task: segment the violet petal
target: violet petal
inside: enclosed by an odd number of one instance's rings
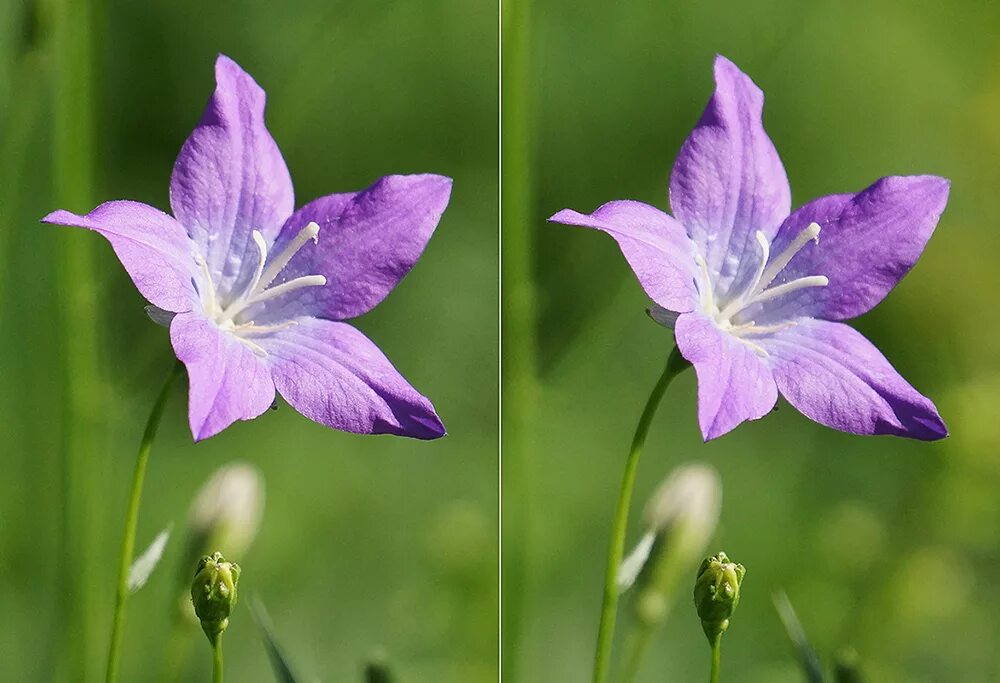
[[[175,163],[170,184],[170,200],[174,214],[199,246],[220,292],[226,293],[246,283],[252,275],[257,249],[251,238],[252,230],[259,230],[269,244],[294,208],[293,189],[289,173],[278,147],[264,124],[265,93],[258,84],[231,59],[220,54],[215,65],[216,88],[198,125],[185,142]]]
[[[548,219],[552,222],[601,230],[614,238],[646,293],[652,300],[664,308],[676,312],[687,312],[694,309],[698,296],[696,285],[695,246],[685,232],[684,227],[669,215],[652,206],[636,201],[620,200],[606,203],[588,216],[566,208]]]
[[[768,361],[782,395],[799,411],[816,422],[841,431],[863,435],[888,434],[924,440],[937,440],[947,435],[947,430],[933,402],[918,392],[898,373],[873,344],[860,333],[845,324],[804,318],[794,326],[776,333],[760,343],[769,352]]]
[[[801,290],[778,305],[769,307],[761,322],[771,318],[805,315],[833,320],[842,320],[859,316],[876,306],[912,268],[922,253],[936,226],[948,200],[949,182],[942,177],[926,176],[898,176],[882,178],[860,193],[826,196],[808,203],[796,211],[783,223],[772,247],[773,253],[778,253],[812,222],[820,226],[819,244],[806,246],[792,259],[776,280],[776,284],[807,275],[826,275],[830,281],[826,287]]]
[[[194,246],[184,229],[173,217],[153,207],[135,201],[113,201],[102,204],[86,215],[78,215],[62,210],[55,211],[42,219],[45,223],[82,227],[99,233],[108,240],[140,293],[152,304],[165,311],[178,312],[191,310],[198,296],[193,281],[196,269],[192,254]]]
[[[301,314],[340,320],[352,318],[367,312],[380,303],[410,270],[422,254],[449,201],[452,182],[450,178],[431,174],[395,175],[383,177],[361,192],[329,195],[306,204],[286,221],[272,251],[277,254],[311,221],[320,227],[316,245],[305,245],[282,271],[279,281],[306,275],[324,275],[327,285],[301,290],[267,306],[267,316],[286,318]]]
[[[258,340],[269,354],[267,358],[278,392],[300,413],[312,420],[340,430],[363,434],[393,434],[433,440],[444,435],[445,430],[430,401],[414,389],[399,373],[376,345],[357,329],[346,323],[303,317],[292,326]]]
[[[779,156],[762,123],[763,93],[746,74],[724,57],[717,56],[714,67],[716,89],[697,125],[684,143],[673,168],[670,180],[670,202],[673,214],[685,227],[704,257],[715,282],[717,295],[725,295],[735,279],[742,279],[745,271],[752,272],[757,262],[755,232],[759,230],[770,240],[790,210],[790,187]],[[749,252],[755,258],[741,258]]]
[[[171,323],[170,335],[175,354],[186,366],[189,379],[189,423],[193,437],[197,441],[211,437],[238,420],[250,420],[263,414],[274,402],[275,389],[269,370],[262,357],[231,333],[222,330],[197,312],[177,314]]]
[[[727,433],[746,420],[758,419],[769,413],[775,406],[777,399],[777,388],[770,369],[752,348],[732,335],[722,331],[702,314],[695,312],[679,315],[675,328],[676,341],[683,357],[693,364],[698,378],[698,417],[703,437],[707,441]]]

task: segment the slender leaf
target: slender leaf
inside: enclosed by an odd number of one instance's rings
[[[807,679],[808,683],[825,683],[826,678],[821,661],[811,645],[797,616],[787,596],[783,591],[778,591],[772,598],[777,612],[785,628],[787,635],[795,648]]]
[[[146,550],[137,558],[133,562],[130,568],[128,579],[128,588],[131,593],[135,593],[144,586],[161,559],[172,528],[168,526],[157,535]]]
[[[258,598],[254,597],[248,603],[254,620],[260,632],[274,672],[275,678],[278,683],[298,683],[301,679],[296,678],[286,656],[275,635],[273,625],[263,604]]]

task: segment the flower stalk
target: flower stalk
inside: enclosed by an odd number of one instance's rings
[[[690,365],[676,347],[669,357],[665,368],[647,401],[633,437],[631,448],[628,456],[616,506],[608,552],[603,597],[592,679],[594,683],[605,683],[610,665],[617,606],[619,595],[618,576],[623,557],[629,510],[639,461],[652,420],[667,388],[675,376]]]
[[[121,642],[123,633],[127,599],[129,594],[128,583],[129,570],[133,559],[139,511],[146,469],[153,444],[171,387],[181,372],[183,367],[180,363],[176,363],[164,384],[149,416],[138,452],[131,487],[119,559],[119,570],[115,605],[108,656],[106,682],[113,683],[118,680],[121,652]]]
[[[715,469],[703,463],[688,463],[677,467],[667,476],[647,503],[645,515],[647,531],[635,548],[623,562],[619,572],[619,588],[622,593],[631,588],[633,592],[633,620],[626,642],[626,657],[622,683],[631,683],[637,675],[642,660],[652,636],[667,618],[682,579],[702,557],[717,524],[721,503],[721,480]]]
[[[501,197],[503,220],[501,228],[501,279],[503,284],[501,333],[502,339],[502,438],[505,445],[502,476],[507,490],[521,492],[516,504],[503,505],[503,638],[502,669],[513,683],[520,681],[517,654],[521,648],[529,586],[527,561],[531,554],[531,447],[535,429],[533,417],[538,398],[538,373],[536,328],[537,296],[532,257],[534,252],[533,211],[533,95],[531,86],[532,0],[503,0],[501,5],[502,19],[503,101],[501,147],[501,164],[504,170]]]

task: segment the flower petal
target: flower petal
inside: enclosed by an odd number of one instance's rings
[[[770,240],[790,210],[790,189],[782,163],[762,124],[763,92],[729,60],[718,55],[714,65],[716,89],[700,120],[683,145],[673,168],[670,180],[670,202],[673,214],[685,227],[705,259],[716,284],[716,297],[725,296],[736,277],[743,277],[743,271],[752,272],[760,259],[754,234],[759,230]]]
[[[376,345],[357,329],[346,323],[303,317],[290,327],[258,341],[268,352],[268,360],[278,392],[299,412],[310,419],[339,430],[363,434],[394,434],[423,439],[434,439],[445,435],[445,430],[430,401],[419,393],[402,377]]]
[[[916,263],[931,236],[946,205],[949,192],[949,182],[944,178],[926,175],[882,178],[860,193],[826,196],[810,202],[794,212],[783,224],[772,246],[772,253],[778,253],[812,222],[821,226],[818,245],[808,245],[793,258],[779,276],[775,284],[807,275],[825,275],[830,279],[827,287],[800,290],[777,307],[767,308],[768,317],[785,318],[802,315],[833,320],[844,320],[863,314],[879,303]]]
[[[265,93],[253,79],[228,57],[220,55],[215,64],[216,88],[198,125],[184,144],[175,163],[171,179],[170,198],[174,214],[200,247],[221,293],[228,293],[251,277],[258,251],[251,238],[252,230],[259,230],[267,243],[271,243],[294,208],[292,183],[284,159],[264,123]]]
[[[267,315],[257,316],[264,320],[270,316],[286,318],[301,314],[341,320],[356,317],[370,310],[383,300],[419,259],[449,202],[452,180],[438,174],[385,176],[361,192],[329,195],[306,204],[287,220],[272,251],[277,254],[310,222],[318,223],[320,230],[316,244],[305,245],[284,269],[276,282],[286,281],[304,275],[323,275],[328,279],[325,286],[299,290],[268,305]]]
[[[857,434],[889,434],[925,440],[937,440],[947,435],[947,430],[933,403],[906,382],[871,342],[858,332],[845,324],[806,318],[760,342],[769,354],[768,360],[781,393],[795,408],[814,421],[841,431]]]
[[[682,314],[677,320],[675,330],[676,341],[683,357],[694,365],[698,379],[698,416],[703,437],[707,441],[727,433],[746,420],[756,420],[769,413],[775,406],[777,399],[777,388],[770,369],[753,349],[730,334],[722,331],[699,312]]]
[[[552,222],[601,230],[615,239],[648,296],[657,304],[670,311],[685,312],[692,311],[699,295],[695,283],[696,272],[694,243],[689,239],[682,225],[669,215],[652,206],[636,201],[623,200],[606,203],[588,216],[566,208],[547,219]]]
[[[274,402],[275,388],[268,368],[263,359],[232,334],[221,330],[213,323],[197,313],[183,313],[174,317],[170,327],[171,340],[176,355],[186,366],[189,378],[189,423],[195,441],[212,437],[238,420],[250,420],[263,414]]]
[[[98,232],[108,240],[139,291],[149,302],[161,309],[171,312],[190,311],[198,297],[193,281],[196,269],[193,253],[194,246],[184,229],[174,218],[155,208],[138,202],[126,201],[113,201],[102,204],[89,213],[82,216],[62,210],[55,211],[41,220],[46,223],[82,227]]]

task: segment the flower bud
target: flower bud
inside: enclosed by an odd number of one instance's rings
[[[216,552],[212,555],[203,557],[198,566],[191,588],[191,598],[195,613],[199,619],[206,635],[212,643],[227,629],[231,612],[237,601],[239,580],[241,571],[239,565],[226,561],[220,552]]]
[[[731,562],[724,552],[719,552],[716,556],[705,558],[698,572],[694,589],[694,602],[705,633],[711,644],[727,630],[730,618],[739,603],[741,585],[746,571],[742,565]]]
[[[634,604],[636,618],[647,627],[656,626],[665,620],[681,581],[702,557],[717,525],[721,500],[721,480],[715,469],[703,463],[688,463],[675,468],[661,484],[647,503],[645,514],[647,533],[622,565],[619,575],[619,587],[623,590],[637,582],[637,593]]]
[[[246,463],[234,462],[218,468],[200,489],[190,507],[188,517],[190,548],[197,557],[212,549],[218,548],[233,556],[243,556],[257,533],[262,516],[264,501],[264,488],[263,479],[256,467]]]

